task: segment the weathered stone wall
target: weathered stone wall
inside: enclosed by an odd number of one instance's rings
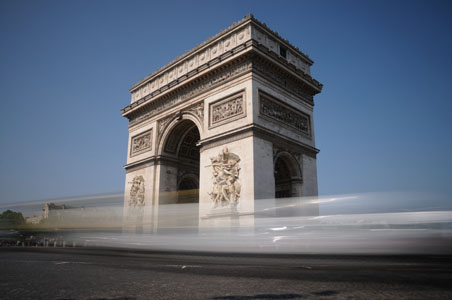
[[[142,226],[144,222],[148,224],[142,229],[149,231],[151,227],[151,223],[153,219],[154,197],[154,170],[155,166],[151,165],[152,166],[142,166],[126,173],[125,191],[124,200],[124,229],[134,229],[138,226]]]

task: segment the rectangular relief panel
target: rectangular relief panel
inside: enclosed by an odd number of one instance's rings
[[[209,126],[210,128],[218,126],[235,120],[246,116],[245,90],[239,92],[221,99],[209,104]]]
[[[310,137],[311,135],[310,116],[291,106],[286,104],[279,100],[269,95],[259,91],[260,115],[271,119],[298,131]]]
[[[152,129],[151,129],[132,137],[131,142],[130,158],[131,157],[132,157],[145,152],[153,150],[152,149]]]

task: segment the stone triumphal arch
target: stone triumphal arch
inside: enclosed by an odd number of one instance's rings
[[[139,227],[145,230],[155,230],[160,227],[181,225],[194,227],[216,225],[220,220],[231,218],[249,224],[260,199],[274,199],[275,203],[281,198],[317,195],[316,155],[320,151],[315,148],[313,121],[314,95],[321,91],[322,85],[310,76],[310,68],[313,62],[309,57],[252,16],[248,16],[191,50],[137,83],[131,89],[132,99],[130,104],[121,110],[123,116],[129,120],[129,140],[126,170],[125,199],[124,206],[126,226]],[[170,212],[167,208],[177,203],[182,209]]]

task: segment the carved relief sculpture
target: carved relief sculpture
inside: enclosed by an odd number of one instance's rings
[[[224,123],[240,117],[245,116],[244,96],[244,92],[239,93],[241,94],[236,94],[227,98],[214,103],[210,105],[210,122],[211,126],[220,125]]]
[[[170,115],[163,118],[158,121],[158,136],[160,140],[161,135],[162,135],[165,128],[171,120],[172,121],[175,117],[175,115],[173,114]]]
[[[240,159],[239,156],[228,151],[227,147],[225,147],[222,152],[215,157],[210,158],[212,164],[211,165],[213,169],[212,176],[213,181],[212,192],[208,194],[210,195],[215,207],[222,206],[222,207],[227,206],[236,207],[238,204],[241,190],[241,186],[238,181],[240,168],[239,163]]]
[[[188,108],[186,111],[190,112],[196,115],[202,125],[203,121],[204,111],[204,102],[202,101]]]
[[[134,207],[132,208],[139,207],[143,207],[145,204],[144,200],[145,196],[145,191],[144,180],[143,176],[139,175],[141,176],[136,176],[133,178],[132,185],[130,190],[130,194],[129,207]]]
[[[147,131],[133,137],[132,136],[131,146],[131,150],[130,155],[131,157],[142,153],[148,151],[152,150],[152,129],[151,129]]]
[[[310,136],[310,125],[309,116],[301,112],[287,106],[288,105],[281,104],[274,100],[270,100],[267,96],[260,95],[260,111],[261,115],[265,116],[289,126],[309,136]]]
[[[158,113],[183,102],[184,101],[202,93],[209,89],[220,85],[225,82],[251,70],[251,62],[245,61],[213,76],[208,77],[200,80],[201,81],[192,87],[177,93],[171,96],[167,96],[154,100],[145,111],[130,119],[129,126],[132,126],[145,120],[150,118]],[[123,109],[123,112],[126,112],[132,104]],[[152,97],[146,100],[147,101],[153,98]]]

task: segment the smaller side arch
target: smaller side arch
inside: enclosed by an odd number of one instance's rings
[[[279,151],[274,157],[274,167],[278,159],[282,159],[287,163],[289,168],[291,172],[291,176],[295,178],[302,179],[302,172],[300,168],[300,166],[297,159],[290,153],[286,151]]]
[[[178,190],[184,190],[195,189],[199,189],[199,177],[194,174],[185,174],[179,178],[178,183]]]
[[[302,172],[298,160],[290,153],[286,151],[280,151],[275,155],[274,160],[275,193],[275,198],[286,198],[293,197],[302,196],[302,186],[303,182],[302,177]]]

